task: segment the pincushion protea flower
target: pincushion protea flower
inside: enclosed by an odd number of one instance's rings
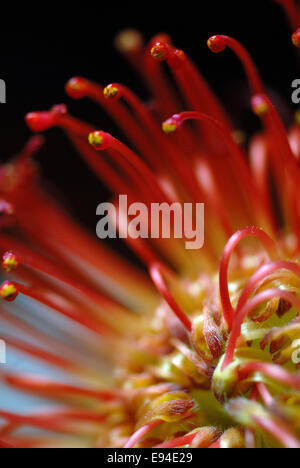
[[[141,103],[134,93],[121,84],[113,83],[103,88],[82,78],[73,78],[66,85],[67,94],[75,99],[90,98],[106,109],[123,130],[128,146],[106,133],[71,117],[63,104],[46,111],[27,114],[26,121],[33,131],[40,132],[55,126],[62,127],[81,155],[114,194],[127,194],[130,201],[157,202],[206,202],[206,243],[201,251],[187,251],[180,239],[125,239],[147,267],[148,275],[121,259],[78,226],[46,191],[32,158],[43,142],[40,136],[35,137],[12,163],[1,168],[1,225],[0,244],[3,255],[3,267],[8,275],[0,290],[1,298],[14,303],[1,306],[2,337],[9,347],[45,365],[44,376],[40,367],[30,373],[23,361],[15,366],[1,366],[1,382],[8,392],[1,398],[0,447],[215,447],[300,447],[300,365],[293,362],[294,340],[300,337],[300,265],[300,213],[298,200],[300,144],[299,122],[287,132],[267,94],[251,58],[240,43],[228,36],[212,36],[207,43],[216,54],[228,47],[242,60],[252,91],[252,109],[262,120],[262,131],[250,141],[248,154],[225,112],[196,68],[184,52],[175,48],[167,34],[157,35],[145,48],[140,34],[129,30],[118,37],[117,45],[148,83],[154,98],[150,107]],[[15,401],[10,409],[4,403],[12,389],[37,396],[34,409],[17,411]],[[299,16],[293,2],[281,0],[295,29],[298,25]],[[293,44],[300,46],[298,30],[293,36]],[[283,222],[279,223],[276,214],[279,210]],[[164,61],[172,73],[166,73]],[[279,208],[273,206],[274,197]]]

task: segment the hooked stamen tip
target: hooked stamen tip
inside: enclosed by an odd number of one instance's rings
[[[225,38],[221,35],[215,35],[213,36],[212,36],[208,39],[207,44],[210,50],[214,53],[219,53],[226,49],[226,43]]]
[[[162,128],[165,134],[172,134],[176,132],[179,126],[179,122],[175,114],[174,116],[168,119],[162,123]]]
[[[83,78],[79,77],[72,77],[66,84],[65,88],[66,92],[71,98],[76,99],[80,99],[86,96],[87,92],[87,82],[88,81]]]
[[[16,287],[13,283],[9,281],[6,281],[1,285],[0,290],[0,296],[5,300],[9,302],[11,302],[15,300],[18,295],[18,291]]]
[[[102,131],[94,131],[89,134],[88,139],[89,143],[94,149],[98,150],[102,150],[106,149],[109,145],[109,135],[106,133]]]
[[[163,42],[156,42],[151,49],[151,55],[154,59],[158,61],[162,61],[166,59],[168,55],[169,51],[169,48],[167,44]]]
[[[110,84],[103,89],[103,94],[106,99],[110,99],[110,100],[118,98],[120,93],[118,92],[120,91],[118,87],[112,84]]]
[[[13,252],[7,251],[9,252],[5,252],[3,256],[2,266],[4,270],[8,273],[10,273],[16,269],[19,265],[19,263],[20,263],[18,258]]]
[[[50,112],[30,112],[32,113],[28,113],[25,117],[25,120],[28,126],[33,132],[37,132],[38,133],[46,130],[54,126],[55,124],[55,114]]]

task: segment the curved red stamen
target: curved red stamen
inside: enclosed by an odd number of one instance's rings
[[[54,432],[61,432],[72,433],[76,434],[77,431],[76,427],[72,428],[68,419],[64,417],[63,413],[57,413],[34,415],[24,415],[13,413],[6,411],[0,411],[0,417],[4,418],[17,426],[30,426]]]
[[[189,58],[185,54],[182,50],[176,49],[171,44],[162,43],[157,44],[160,50],[164,50],[167,52],[159,56],[159,60],[167,60],[168,64],[172,71],[176,80],[181,88],[186,100],[191,108],[198,111],[203,111],[217,118],[228,130],[231,126],[226,115],[218,101],[203,78]]]
[[[135,445],[147,434],[153,429],[159,425],[163,423],[163,421],[158,419],[159,420],[153,420],[153,421],[137,430],[131,437],[125,445],[124,448],[134,448]]]
[[[152,264],[149,271],[152,279],[154,283],[163,297],[177,317],[181,322],[190,334],[192,329],[192,325],[190,320],[177,304],[171,294],[168,288],[164,279],[163,272],[167,273],[166,268],[158,264]]]
[[[276,421],[270,418],[261,417],[257,416],[252,416],[253,421],[255,422],[257,426],[264,430],[274,437],[287,448],[300,448],[300,440],[297,439],[295,434],[290,431],[281,420]]]
[[[182,159],[182,156],[175,145],[170,142],[162,133],[158,125],[144,105],[135,95],[130,89],[118,83],[113,83],[104,88],[104,94],[113,100],[123,98],[137,116],[141,125],[142,125],[160,152],[163,152],[170,167],[174,167],[178,182],[183,183],[185,190],[191,194],[191,197],[197,201],[201,198],[201,191],[193,172]],[[161,163],[158,153],[157,152],[156,161],[156,165]]]
[[[295,376],[280,366],[279,365],[261,362],[248,362],[239,366],[239,378],[242,380],[249,377],[250,374],[257,372],[261,373],[265,376],[282,384],[292,389],[300,390],[300,380],[299,376]],[[299,302],[298,305],[299,308]]]
[[[31,263],[30,265],[20,265],[17,271],[17,276],[31,286],[26,286],[23,284],[17,285],[13,283],[20,293],[27,295],[75,321],[89,329],[107,338],[115,334],[114,330],[118,320],[109,321],[112,313],[115,317],[125,318],[129,311],[112,299],[89,287],[87,291],[81,284],[80,291],[71,277],[65,277],[66,283],[62,280],[62,276],[59,277],[55,276],[54,270],[42,264],[42,267],[38,268],[38,272],[32,269],[35,266]],[[24,255],[30,256],[29,261],[33,261],[35,256],[35,252],[27,251],[22,250]],[[95,304],[97,304],[97,311],[101,307],[102,314],[94,313]],[[36,257],[35,262],[43,261]],[[25,263],[26,256],[21,257]],[[59,276],[62,274],[62,270],[60,270]],[[59,281],[59,285],[53,283]],[[43,273],[40,276],[39,272]]]
[[[211,50],[216,53],[222,52],[227,46],[234,51],[241,61],[244,67],[254,94],[264,93],[264,87],[256,67],[252,60],[251,56],[243,46],[236,40],[228,36],[221,35],[217,35],[212,37],[208,41],[208,45]]]
[[[95,332],[101,336],[114,336],[117,332],[108,325],[93,317],[89,317],[86,313],[84,315],[80,308],[68,303],[67,301],[63,302],[58,295],[56,296],[51,293],[49,294],[48,290],[42,290],[38,288],[26,286],[22,284],[13,283],[19,293],[31,298],[46,306],[51,308],[74,321]]]
[[[198,433],[194,432],[195,433],[190,434],[180,437],[174,439],[155,446],[154,448],[179,448],[191,444]]]
[[[160,200],[168,202],[169,201],[167,197],[158,184],[157,180],[152,172],[146,164],[129,148],[118,140],[107,133],[100,131],[96,132],[91,132],[89,135],[89,141],[95,149],[100,150],[105,149],[109,147],[115,150],[122,155],[122,156],[142,177],[145,183],[149,185],[150,181],[151,188],[156,197]],[[102,141],[104,146],[102,146]]]
[[[26,391],[52,396],[64,395],[65,394],[76,396],[81,396],[87,398],[91,398],[106,402],[118,400],[120,399],[120,395],[118,395],[112,391],[108,390],[102,390],[85,388],[53,381],[40,377],[28,375],[11,375],[9,374],[4,376],[5,382],[12,386]]]
[[[6,249],[10,246],[14,252],[18,255],[19,260],[22,265],[27,266],[33,269],[50,276],[68,285],[88,297],[93,301],[98,302],[103,304],[106,298],[102,295],[98,291],[79,282],[60,266],[53,261],[27,247],[26,247],[16,240],[2,234],[0,237],[0,246],[5,249]]]
[[[94,131],[89,134],[88,139],[90,147],[87,147],[87,141],[83,140],[80,135],[67,132],[70,138],[83,156],[88,164],[92,166],[100,177],[108,176],[106,182],[109,181],[113,188],[115,193],[121,193],[121,192],[129,195],[133,198],[135,198],[136,192],[141,195],[147,200],[149,197],[149,190],[145,188],[145,184],[141,182],[134,164],[128,164],[128,159],[126,159],[120,154],[112,150],[113,137],[108,133],[101,131]],[[109,155],[112,161],[117,164],[126,177],[121,177],[116,169],[112,167],[104,160],[99,158],[91,151],[92,148],[98,151],[106,151]],[[146,167],[142,162],[141,162],[142,168]]]
[[[157,103],[157,110],[163,120],[167,115],[171,115],[178,110],[180,103],[176,94],[168,78],[161,67],[159,61],[153,59],[151,53],[154,43],[161,42],[165,44],[171,44],[170,38],[165,34],[159,34],[152,38],[145,49],[143,59],[139,67],[143,77],[146,81]]]
[[[251,277],[248,281],[244,288],[237,304],[236,311],[238,311],[246,304],[247,300],[250,295],[259,284],[263,280],[275,272],[282,270],[286,270],[291,272],[295,274],[300,280],[300,267],[296,263],[283,261],[276,261],[278,262],[269,263],[264,265],[257,270]]]
[[[192,111],[188,111],[171,116],[173,117],[163,124],[169,127],[174,126],[174,131],[186,120],[192,119],[193,120],[198,120],[208,124],[217,130],[222,136],[230,152],[230,162],[236,175],[237,181],[240,185],[243,194],[245,194],[245,188],[253,206],[259,207],[259,209],[264,211],[264,214],[260,213],[260,217],[264,219],[269,216],[267,207],[263,206],[260,200],[254,186],[253,181],[242,150],[236,143],[227,129],[211,116],[197,112]]]
[[[73,133],[86,139],[90,133],[94,130],[91,126],[71,117],[67,114],[67,110],[64,105],[54,106],[50,111],[36,112],[30,113],[26,115],[25,119],[27,124],[32,131],[37,132],[41,132],[49,129],[56,126],[64,128],[64,129]]]
[[[104,158],[99,158],[98,156],[88,143],[81,138],[77,136],[72,134],[68,134],[70,139],[78,151],[84,158],[87,163],[92,169],[102,182],[116,194],[127,194],[133,197],[133,193],[132,188],[125,178],[120,176],[117,171],[108,164]]]
[[[231,304],[228,287],[228,271],[230,259],[233,252],[241,240],[249,236],[252,236],[258,239],[263,245],[271,259],[274,258],[277,253],[277,246],[273,240],[262,230],[252,226],[243,229],[234,234],[229,240],[224,248],[220,264],[219,277],[219,286],[224,318],[230,329],[232,326],[234,314],[234,310]]]
[[[258,294],[248,301],[244,307],[238,311],[234,320],[232,329],[227,346],[225,356],[222,367],[222,371],[232,362],[234,358],[234,354],[237,341],[241,333],[242,324],[245,319],[249,313],[259,305],[270,299],[276,298],[280,298],[284,299],[294,305],[298,309],[300,314],[300,300],[291,292],[286,291],[279,289],[271,289],[262,292]]]
[[[57,339],[49,336],[47,333],[42,331],[38,328],[28,324],[26,320],[15,317],[11,312],[3,309],[1,311],[1,320],[6,324],[13,327],[18,335],[23,337],[28,340],[33,341],[39,345],[48,347],[46,349],[55,349],[59,355],[69,356],[71,361],[78,361],[79,363],[80,358],[76,352],[70,350]],[[1,377],[5,378],[5,374],[1,372]]]
[[[135,116],[118,100],[118,96],[115,94],[115,99],[108,99],[109,96],[111,98],[111,93],[104,94],[105,89],[98,85],[82,78],[73,78],[67,83],[66,88],[67,93],[73,98],[72,87],[73,80],[79,80],[84,82],[84,95],[80,94],[79,98],[87,97],[93,100],[107,111],[119,126],[125,135],[147,160],[151,164],[156,164],[156,166],[160,171],[162,168],[162,162],[160,159],[158,167],[157,153],[152,144],[151,138],[144,132]]]
[[[2,333],[2,337],[8,345],[22,352],[31,356],[36,359],[40,360],[56,367],[58,367],[64,370],[69,370],[74,371],[78,366],[73,362],[68,359],[64,358],[33,345],[29,344],[28,343],[17,338],[12,338]]]
[[[46,193],[36,178],[32,178],[29,184],[18,186],[15,192],[9,194],[9,202],[19,207],[15,212],[15,218],[20,228],[33,240],[33,244],[41,251],[47,252],[61,264],[69,277],[72,272],[73,278],[78,286],[88,285],[88,289],[91,290],[91,284],[97,285],[99,298],[99,287],[108,289],[111,296],[120,300],[121,296],[127,304],[131,304],[135,308],[140,308],[144,302],[145,296],[152,304],[155,296],[152,284],[141,271],[121,258],[115,253],[88,234],[69,216],[59,203]],[[2,234],[0,241],[3,251],[11,249],[20,256],[18,250],[23,244],[18,243],[17,250],[14,238],[6,236],[4,241]],[[31,249],[28,257],[26,263],[30,263]],[[139,283],[139,288],[136,287],[135,281]],[[24,206],[31,207],[25,211]],[[45,273],[50,274],[46,269]]]

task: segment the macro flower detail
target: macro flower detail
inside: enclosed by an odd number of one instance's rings
[[[11,252],[6,252],[3,256],[3,260],[2,265],[4,269],[7,273],[11,273],[12,271],[18,267],[19,263],[18,257],[14,254]]]
[[[243,66],[249,85],[249,105],[262,129],[246,143],[238,140],[236,128],[208,84],[185,52],[176,48],[168,34],[158,34],[146,44],[138,31],[123,31],[116,40],[117,48],[135,67],[148,86],[153,100],[148,106],[131,90],[121,83],[111,83],[103,87],[82,77],[72,77],[64,87],[70,99],[91,99],[111,116],[122,132],[124,140],[71,116],[63,103],[48,110],[26,114],[26,123],[35,134],[60,127],[83,159],[112,194],[111,200],[120,216],[117,228],[121,237],[143,264],[142,268],[122,258],[75,222],[46,187],[34,157],[46,142],[40,135],[33,136],[20,154],[0,169],[0,242],[4,280],[0,288],[2,337],[10,351],[34,363],[31,369],[21,360],[0,368],[1,389],[5,392],[17,392],[31,401],[25,411],[0,404],[0,447],[177,448],[264,448],[275,447],[300,448],[300,364],[293,362],[294,341],[300,338],[300,209],[298,193],[300,181],[300,127],[297,121],[287,131],[249,53],[235,38],[216,34],[207,40],[208,49],[217,54],[227,49],[236,54]],[[184,239],[136,238],[122,236],[127,219],[118,203],[118,195],[126,194],[130,203],[205,203],[205,244],[201,250],[186,250]],[[293,2],[281,0],[293,32],[290,47],[300,46],[299,13]]]
[[[13,283],[8,281],[5,281],[1,286],[0,293],[1,297],[6,300],[10,302],[14,301],[18,294],[18,290],[17,289]]]

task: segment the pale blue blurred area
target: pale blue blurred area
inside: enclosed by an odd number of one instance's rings
[[[1,331],[10,330],[10,332],[15,333],[13,328],[1,321],[1,308],[24,321],[30,326],[43,333],[60,341],[65,346],[67,351],[72,349],[77,351],[83,358],[86,353],[90,358],[94,348],[101,346],[101,337],[97,335],[83,326],[64,316],[53,309],[43,305],[25,296],[19,295],[13,303],[2,303],[0,310],[0,340],[1,338]],[[50,351],[56,351],[47,348],[43,341],[38,344]],[[35,341],[31,338],[30,343],[35,345]],[[25,337],[18,335],[23,339]]]
[[[41,340],[36,340],[26,334],[18,333],[1,315],[3,309],[11,315],[19,318],[29,325],[58,340],[67,352],[59,357],[68,358],[68,354],[78,356],[78,360],[85,362],[93,369],[100,372],[105,363],[93,353],[94,346],[99,346],[99,337],[88,330],[53,310],[21,295],[12,303],[0,303],[0,340],[5,335],[13,338],[17,337],[31,345],[35,346],[57,355],[57,350],[51,348]],[[6,354],[6,364],[0,364],[0,376],[2,371],[14,374],[32,374],[62,383],[84,386],[84,382],[61,370],[13,349],[7,345]],[[0,381],[0,408],[19,413],[27,413],[42,407],[46,407],[52,405],[50,401],[35,395],[33,396],[15,390],[7,386]]]
[[[83,327],[79,326],[74,322],[56,311],[29,298],[22,295],[19,295],[13,303],[2,304],[2,308],[26,321],[28,323],[51,336],[55,336],[56,338],[63,339],[66,344],[71,344],[76,337],[84,338],[84,331]],[[1,324],[0,326],[0,334],[1,332]]]
[[[22,354],[14,351],[8,348],[6,357],[7,359],[7,364],[0,364],[0,371],[3,367],[3,371],[12,371],[15,373],[33,373],[42,376],[46,376],[50,378],[57,379],[62,378],[61,373],[52,367],[42,364],[37,361],[33,360]],[[25,413],[41,406],[45,406],[46,400],[37,396],[31,396],[25,393],[17,391],[0,382],[0,408],[19,413]]]

